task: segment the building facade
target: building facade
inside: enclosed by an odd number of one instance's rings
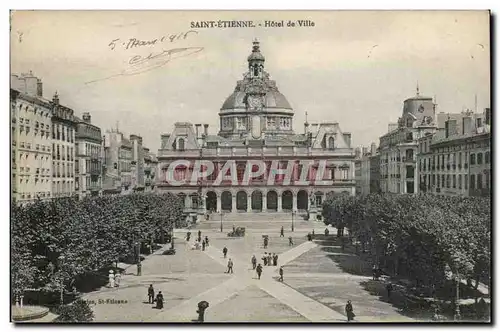
[[[82,114],[82,119],[76,118],[77,123],[76,127],[75,144],[75,191],[80,197],[91,196],[99,196],[102,192],[102,140],[101,129],[91,123],[91,114],[86,112]]]
[[[435,110],[435,105],[432,98],[420,96],[418,85],[416,96],[408,99],[404,101],[402,116],[399,119],[397,125],[390,124],[388,133],[380,137],[379,154],[380,152],[380,187],[382,192],[389,193],[413,194],[418,192],[418,187],[417,182],[418,176],[416,167],[417,163],[416,158],[418,146],[418,140],[428,134],[433,134],[436,130],[437,126],[437,122]]]
[[[266,211],[284,212],[305,211],[312,205],[320,206],[328,194],[355,193],[354,164],[354,152],[351,146],[351,134],[341,130],[337,122],[310,124],[306,121],[303,134],[296,134],[293,130],[294,110],[264,69],[265,57],[261,54],[259,43],[254,42],[251,54],[247,59],[248,69],[242,80],[237,82],[235,90],[224,102],[219,112],[220,124],[218,135],[208,135],[208,125],[196,124],[176,123],[172,133],[162,135],[158,155],[159,171],[156,190],[173,192],[184,198],[186,211],[214,211],[228,213],[244,213]],[[199,178],[193,184],[192,177],[197,160],[203,160],[213,164],[213,172]],[[171,184],[170,176],[182,184]],[[248,174],[254,172],[260,174],[250,178]],[[186,161],[174,168],[179,160]],[[225,175],[232,176],[230,181]],[[289,174],[288,183],[285,174]]]
[[[61,197],[67,197],[75,195],[75,145],[76,123],[73,110],[60,104],[59,97],[56,91],[52,101],[52,191],[52,196],[56,198]]]
[[[144,175],[145,191],[149,192],[154,190],[155,186],[157,170],[158,165],[158,161],[155,154],[150,152],[150,148],[143,147],[144,155]]]
[[[14,201],[21,204],[31,202],[38,198],[43,199],[51,199],[52,183],[52,142],[51,138],[52,124],[52,104],[41,96],[41,83],[39,79],[30,77],[28,81],[34,81],[35,89],[27,89],[26,84],[14,87],[22,88],[24,92],[14,89],[10,89],[11,125],[11,194]]]
[[[105,166],[103,188],[104,193],[109,194],[126,194],[132,192],[132,174],[133,152],[133,145],[130,140],[125,137],[124,134],[117,130],[108,130],[104,136],[104,154]]]
[[[132,145],[132,151],[131,174],[131,186],[134,191],[144,191],[145,189],[144,159],[143,140],[141,136],[135,135],[130,135],[130,141]]]
[[[491,191],[491,156],[490,109],[488,108],[482,114],[474,113],[469,111],[445,117],[445,126],[433,135],[427,135],[419,140],[418,168],[419,172],[419,187],[422,192],[428,192],[440,195],[458,196],[489,196]]]

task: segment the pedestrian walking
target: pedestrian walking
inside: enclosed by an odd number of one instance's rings
[[[278,265],[278,255],[276,254],[274,254],[273,261],[273,265],[276,266]]]
[[[268,259],[267,259],[269,267],[270,266],[274,265],[273,264],[273,258],[271,253],[268,254]]]
[[[154,289],[152,284],[150,284],[150,286],[148,288],[148,303],[154,303],[155,299],[155,294]]]
[[[208,236],[205,236],[205,244],[208,248],[209,244],[209,241]]]
[[[204,239],[202,242],[202,251],[205,251],[206,243]]]
[[[268,264],[267,259],[268,255],[267,257],[267,253],[268,252],[264,253],[264,255],[262,259],[265,267],[266,265],[267,267],[267,262]]]
[[[289,246],[293,246],[294,245],[293,240],[293,239],[290,235],[288,239],[289,239]]]
[[[236,230],[234,223],[232,227],[233,233],[234,234]]]
[[[156,302],[156,308],[158,309],[162,309],[163,307],[164,299],[161,291],[159,291],[158,295],[157,293]]]
[[[262,267],[260,263],[259,263],[256,269],[257,275],[258,275],[258,279],[260,280],[263,268],[262,270]]]
[[[391,282],[389,282],[386,286],[387,293],[389,301],[391,300],[391,293],[393,289],[393,286]]]
[[[190,240],[191,232],[187,232],[186,237],[186,241],[189,242]]]
[[[224,258],[226,258],[228,250],[227,247],[224,247],[222,251],[224,256]]]
[[[313,228],[312,233],[313,239],[315,235],[315,232]]]
[[[264,249],[266,249],[268,245],[268,241],[269,241],[267,236],[265,236],[263,241],[264,243]]]
[[[308,241],[312,241],[312,234],[310,233],[308,233],[307,236]]]
[[[201,230],[199,230],[198,233],[198,238],[201,238]],[[201,242],[201,241],[200,240],[200,242]]]
[[[283,282],[283,276],[284,270],[283,272],[283,267],[281,266],[279,270],[279,276],[280,274],[279,281]]]
[[[346,313],[348,322],[349,322],[354,319],[355,315],[353,311],[353,307],[350,300],[348,300],[346,305],[345,308]]]
[[[377,265],[373,265],[372,269],[373,279],[374,281],[378,279],[377,277],[378,273],[378,269]]]
[[[280,235],[280,237],[284,237],[284,228],[285,227],[281,226]]]
[[[257,265],[257,260],[255,255],[253,255],[251,259],[251,263],[253,268],[253,270],[255,270]]]
[[[113,270],[109,270],[108,279],[109,283],[109,287],[112,288],[116,287],[114,285],[115,283],[114,272]]]
[[[228,269],[227,273],[233,273],[233,262],[230,257],[228,263],[227,267],[228,265]]]
[[[119,287],[121,278],[121,275],[118,271],[115,275],[115,287]]]

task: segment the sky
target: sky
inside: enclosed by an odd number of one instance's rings
[[[489,13],[485,11],[286,11],[278,12],[244,11],[16,11],[11,16],[11,73],[18,74],[31,71],[43,81],[44,97],[51,99],[56,90],[63,105],[73,108],[78,116],[85,112],[91,112],[93,123],[105,130],[117,127],[127,135],[137,134],[143,137],[145,146],[156,152],[160,146],[160,134],[173,132],[174,122],[208,123],[210,134],[217,134],[219,125],[218,113],[224,101],[232,92],[245,71],[254,38],[259,39],[261,52],[266,57],[265,68],[295,110],[294,130],[302,134],[306,111],[310,123],[338,121],[342,131],[352,133],[353,146],[367,146],[386,133],[390,122],[396,122],[401,113],[404,99],[415,96],[417,81],[422,95],[436,98],[438,112],[457,113],[466,108],[474,109],[476,94],[478,111],[490,106],[490,38]],[[131,67],[130,63],[152,54],[156,55],[175,48],[193,48],[173,56],[169,62],[145,72],[144,63]],[[191,22],[237,20],[254,21],[255,28],[191,28]],[[315,26],[303,27],[286,27],[288,21],[310,20]],[[153,44],[125,48],[132,38],[144,41],[158,40]],[[284,22],[285,27],[264,28],[265,21]]]

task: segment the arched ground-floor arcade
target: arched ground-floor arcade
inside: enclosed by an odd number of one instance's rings
[[[293,187],[246,187],[214,188],[203,188],[202,194],[205,205],[198,197],[199,189],[191,188],[159,188],[159,192],[169,191],[172,192],[182,199],[184,203],[185,210],[198,210],[203,209],[208,212],[240,213],[259,212],[303,212],[309,209],[313,203],[319,208],[329,195],[337,195],[344,194],[355,195],[355,188],[353,184],[352,186],[339,186]]]

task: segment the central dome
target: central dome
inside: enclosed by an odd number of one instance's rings
[[[279,92],[275,81],[269,79],[269,74],[264,69],[265,58],[260,52],[259,42],[254,40],[251,54],[247,58],[249,70],[244,75],[244,79],[237,82],[237,85],[233,93],[226,99],[221,108],[220,111],[243,110],[248,109],[247,98],[252,95],[258,95],[262,97],[263,102],[262,107],[262,111],[274,111],[281,109],[289,112],[293,109],[285,96]]]
[[[291,106],[284,95],[278,91],[268,91],[265,95],[265,101],[264,108],[278,108],[283,109],[292,110]],[[247,107],[245,101],[246,93],[243,91],[235,91],[226,99],[221,108],[221,110],[246,109]]]

